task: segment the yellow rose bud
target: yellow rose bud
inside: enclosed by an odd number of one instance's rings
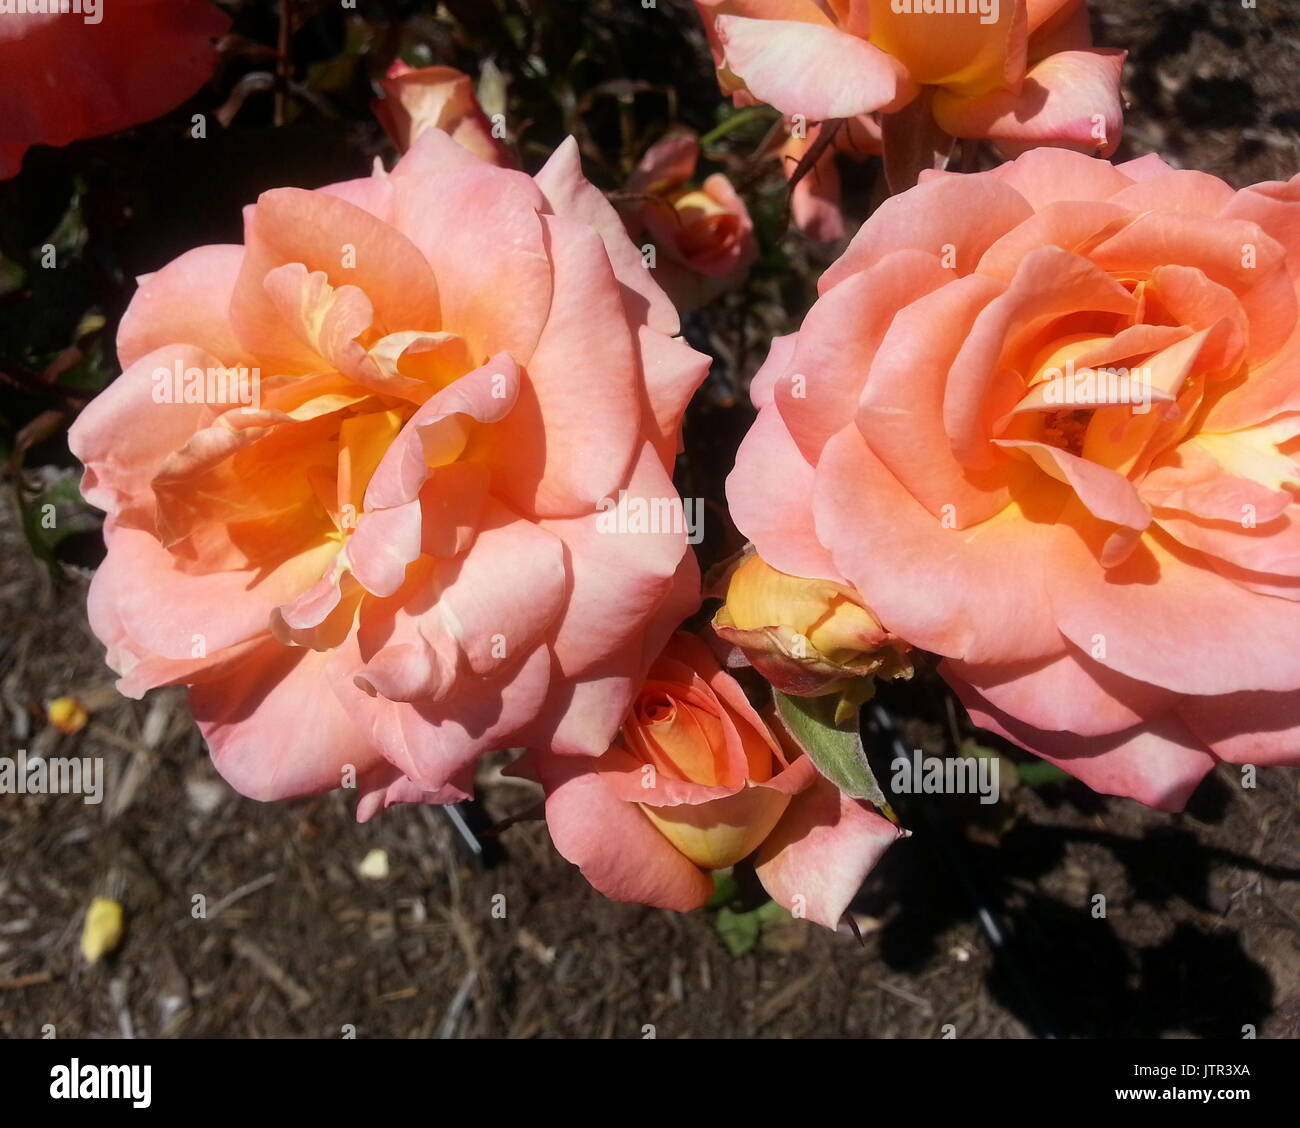
[[[712,625],[720,637],[740,648],[753,666],[780,691],[799,696],[818,696],[847,690],[854,679],[872,676],[909,678],[913,672],[907,645],[887,630],[851,588],[830,581],[793,576],[772,567],[752,552],[729,573],[724,605],[716,614]]]

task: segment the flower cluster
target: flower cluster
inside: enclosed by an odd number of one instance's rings
[[[683,339],[681,317],[740,287],[761,256],[746,176],[709,171],[710,141],[678,129],[640,141],[602,192],[585,177],[576,140],[562,142],[536,172],[460,71],[395,63],[377,82],[376,113],[402,155],[363,180],[267,191],[247,208],[242,244],[196,247],[142,279],[117,335],[122,375],[84,409],[70,432],[87,499],[106,513],[107,557],[90,588],[89,618],[127,695],[183,684],[219,772],[243,794],[267,801],[355,787],[361,820],[395,803],[467,800],[484,753],[515,749],[514,771],[539,783],[554,845],[606,896],[686,911],[710,900],[715,871],[746,864],[780,905],[833,929],[869,870],[901,832],[855,743],[857,708],[882,686],[934,664],[976,725],[1056,764],[1097,791],[1177,811],[1215,763],[1298,764],[1300,756],[1300,178],[1241,189],[1149,156],[1117,165],[1124,51],[1093,47],[1084,0],[945,5],[884,0],[697,0],[723,94],[780,122],[755,158],[783,164],[795,225],[818,240],[844,236],[837,159],[882,160],[891,190],[820,278],[818,299],[794,331],[776,338],[750,389],[756,412],[725,489],[744,548],[700,581],[696,507],[673,483],[687,409],[711,362]],[[64,73],[59,111],[0,114],[0,176],[15,174],[25,149],[119,128],[174,107],[210,74],[225,19],[204,0],[137,0],[94,29],[48,15],[0,25],[0,107],[25,74]],[[121,33],[168,61],[129,82]]]

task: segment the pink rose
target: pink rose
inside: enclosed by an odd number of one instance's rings
[[[1119,143],[1123,124],[1119,82],[1125,52],[1092,48],[1085,0],[987,0],[963,13],[925,10],[936,5],[925,0],[695,0],[708,33],[723,90],[742,104],[758,101],[814,122],[875,112],[893,115],[923,98],[933,99],[925,112],[952,137],[991,139],[1010,155],[1046,143],[1109,156]],[[886,150],[891,141],[886,118]]]
[[[685,406],[708,364],[676,336],[679,321],[602,195],[582,178],[576,146],[568,140],[535,178],[484,163],[437,130],[426,131],[393,171],[319,190],[270,190],[247,210],[244,246],[202,246],[143,279],[117,337],[124,374],[85,410],[70,434],[89,500],[106,511],[107,556],[90,589],[90,620],[129,696],[163,684],[184,684],[219,771],[241,792],[263,800],[305,795],[359,780],[362,818],[395,801],[452,801],[470,792],[474,758],[485,750],[531,744],[577,754],[603,754],[659,645],[698,602],[697,568],[680,529],[619,533],[607,519],[612,502],[678,502],[670,476]]]
[[[435,128],[447,133],[459,144],[483,159],[503,167],[516,167],[516,162],[502,142],[493,136],[492,125],[479,105],[470,76],[450,67],[436,66],[415,69],[398,59],[380,82],[385,97],[372,103],[375,115],[400,151],[405,152],[426,129]]]
[[[190,97],[210,77],[218,58],[212,41],[227,32],[230,18],[207,0],[102,0],[97,11],[83,6],[83,13],[13,14],[0,15],[0,181],[18,174],[25,151],[34,144],[63,146],[79,139],[110,133],[158,117]],[[97,13],[99,22],[86,22]]]
[[[653,275],[682,313],[690,312],[744,281],[759,252],[746,206],[725,176],[716,173],[706,178],[698,189],[689,187],[699,156],[699,143],[693,135],[670,134],[649,149],[626,184],[627,194],[642,197],[625,216],[630,235],[639,245],[649,240],[655,251]]]
[[[901,834],[896,826],[857,801],[846,798],[818,773],[808,757],[783,746],[749,703],[737,682],[720,668],[707,646],[695,636],[678,632],[653,664],[623,723],[622,740],[599,759],[530,752],[529,762],[546,790],[546,820],[556,847],[603,895],[685,912],[703,906],[715,888],[708,870],[726,868],[750,856],[768,894],[791,911],[833,929],[874,863]]]
[[[1280,764],[1300,761],[1300,462],[1300,318],[1300,179],[1234,191],[1212,175],[1172,169],[1153,156],[1118,166],[1059,150],[1042,149],[979,175],[936,174],[879,208],[820,282],[820,297],[797,334],[777,340],[752,389],[760,413],[727,484],[733,517],[767,562],[784,572],[850,584],[889,631],[946,659],[941,670],[981,725],[1058,764],[1097,790],[1176,811],[1216,762]]]

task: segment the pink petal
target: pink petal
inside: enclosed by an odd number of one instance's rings
[[[1201,565],[1196,556],[1158,535],[1147,534],[1126,562],[1103,571],[1082,542],[1065,536],[1059,540],[1047,569],[1055,577],[1049,591],[1059,629],[1076,645],[1111,668],[1130,677],[1190,695],[1217,695],[1246,690],[1289,690],[1300,684],[1300,652],[1293,643],[1300,629],[1300,604],[1252,593]],[[1214,654],[1214,661],[1198,660],[1197,655]]]
[[[689,551],[682,557],[668,590],[646,622],[639,638],[633,636],[585,674],[565,679],[554,685],[544,710],[538,712],[528,743],[537,745],[547,741],[553,752],[567,756],[600,756],[609,747],[649,669],[673,631],[700,606],[700,577],[694,553]]]
[[[184,253],[153,274],[143,276],[117,331],[118,360],[126,370],[144,355],[166,345],[185,344],[208,353],[229,366],[256,364],[237,341],[229,319],[229,306],[244,254],[243,247],[231,245],[203,246]]]
[[[1286,271],[1285,248],[1251,221],[1150,210],[1098,245],[1089,254],[1096,266],[1117,276],[1148,273],[1155,267],[1169,264],[1200,269],[1207,278],[1235,294],[1250,323],[1249,359],[1254,363],[1274,355],[1295,329],[1298,309],[1294,285]],[[1247,263],[1242,251],[1247,244],[1257,249],[1254,264]]]
[[[672,336],[679,332],[679,319],[671,302],[651,277],[639,251],[630,240],[618,214],[602,193],[587,181],[582,174],[578,146],[570,136],[556,149],[535,179],[553,214],[594,228],[604,241],[609,259],[622,289],[624,303],[633,324],[646,324],[658,332]]]
[[[813,508],[819,537],[840,569],[887,628],[916,646],[965,661],[1005,663],[1062,654],[1064,645],[1045,598],[1046,587],[1059,582],[1050,563],[1051,531],[1028,524],[1018,515],[994,518],[968,529],[948,527],[918,503],[876,457],[855,427],[847,427],[828,443],[818,467]],[[1015,570],[1006,566],[1009,559],[1018,561]]]
[[[654,443],[666,470],[671,468],[682,445],[681,426],[683,417],[691,398],[707,377],[712,358],[691,348],[682,338],[668,337],[648,325],[638,329],[638,342],[649,409],[654,421]]]
[[[675,584],[679,564],[693,553],[687,542],[686,511],[652,444],[646,443],[626,483],[601,511],[579,517],[543,520],[539,526],[565,545],[571,584],[564,617],[552,641],[556,658],[566,675],[578,675],[598,669],[609,658],[638,640],[647,622]],[[643,530],[633,519],[641,506],[648,517],[658,511],[659,519]]]
[[[436,790],[460,778],[483,752],[520,746],[525,733],[539,714],[551,685],[551,660],[545,646],[520,656],[498,675],[452,683],[447,694],[438,700],[424,699],[409,704],[366,694],[352,678],[375,653],[354,640],[335,651],[332,669],[334,690],[357,725],[394,765],[422,789]],[[369,608],[369,601],[362,608],[378,618],[381,613]],[[473,691],[455,692],[471,684]]]
[[[1036,250],[1049,245],[1085,257],[1095,243],[1128,221],[1131,213],[1108,201],[1059,201],[1039,206],[1037,213],[999,238],[982,256],[976,269],[980,273],[1005,282],[1011,282],[1024,259]]]
[[[415,803],[445,805],[464,801],[473,797],[473,770],[467,769],[454,780],[439,788],[426,789],[408,778],[398,769],[386,762],[380,762],[357,782],[360,793],[356,812],[357,822],[364,823],[394,805]]]
[[[810,788],[793,797],[783,817],[755,855],[755,869],[765,889],[779,904],[818,924],[834,929],[864,880],[890,846],[902,836],[898,827],[858,802],[840,794],[833,784],[819,776]]]
[[[503,498],[530,515],[560,516],[586,512],[625,481],[642,432],[642,394],[638,385],[637,344],[625,319],[620,291],[602,241],[593,229],[552,215],[541,218],[554,276],[553,299],[545,327],[526,366],[518,401],[510,413],[484,440],[502,469],[493,486]]]
[[[151,482],[163,463],[217,415],[212,405],[154,401],[155,390],[171,385],[154,379],[160,369],[169,378],[178,363],[182,369],[220,367],[222,361],[191,346],[162,347],[136,358],[117,379],[86,405],[69,430],[69,449],[86,466],[81,486],[86,501],[110,514],[121,514],[127,524],[152,530],[155,500]]]
[[[727,479],[726,490],[733,521],[769,564],[786,573],[843,582],[842,576],[819,539],[812,518],[811,506],[816,472],[799,451],[775,406],[763,409],[742,442],[736,456],[735,467]]]
[[[387,508],[408,503],[416,498],[434,466],[450,462],[459,455],[467,438],[458,417],[485,423],[496,423],[507,416],[515,406],[520,386],[518,368],[509,355],[500,354],[430,397],[407,422],[378,465],[366,490],[365,505],[368,510]]]
[[[1136,212],[1156,210],[1206,216],[1218,215],[1233,199],[1236,194],[1231,187],[1219,178],[1206,173],[1190,170],[1173,170],[1143,180],[1111,196],[1111,202]]]
[[[774,381],[774,398],[793,438],[807,459],[814,463],[825,441],[852,416],[874,360],[899,312],[953,280],[952,272],[944,269],[936,255],[909,250],[894,252],[833,288],[814,304],[802,323],[788,370]],[[881,295],[889,295],[889,301],[880,301]]]
[[[664,137],[647,150],[628,179],[625,190],[631,193],[661,193],[683,184],[692,178],[699,156],[699,142],[693,134],[673,133]]]
[[[1057,765],[1099,793],[1131,798],[1162,811],[1181,811],[1199,782],[1215,765],[1215,759],[1173,714],[1108,736],[1082,737],[1067,733],[1043,732],[1009,717],[984,700],[978,692],[949,675],[949,680],[966,706],[974,723]]]
[[[389,175],[397,194],[396,225],[423,255],[436,278],[441,305],[441,324],[389,323],[389,329],[444,328],[467,339],[476,358],[507,351],[521,364],[528,363],[547,319],[552,296],[551,270],[538,213],[547,204],[536,184],[521,172],[500,168],[473,157],[438,129],[427,129]]]
[[[757,372],[752,377],[749,390],[752,404],[758,410],[774,403],[776,381],[792,372],[791,365],[798,340],[798,332],[772,338],[768,354]]]
[[[190,688],[190,705],[219,772],[241,794],[263,801],[294,798],[342,787],[345,768],[352,767],[354,779],[378,761],[378,752],[355,726],[331,691],[325,669],[327,656],[315,651],[271,643],[238,665],[227,677]]]
[[[936,289],[896,315],[872,363],[856,416],[858,426],[878,458],[918,502],[940,518],[946,511],[962,529],[999,513],[1010,501],[1005,473],[979,475],[968,472],[953,455],[955,445],[945,427],[945,400],[952,400],[962,379],[974,382],[977,373],[959,355],[973,328],[999,299],[1004,287],[992,280],[973,274]],[[977,363],[995,365],[981,356]],[[918,449],[927,452],[925,458],[917,458]]]
[[[988,174],[1020,193],[1036,211],[1059,201],[1102,201],[1107,200],[1137,180],[1147,158],[1117,166],[1109,162],[1064,149],[1045,147],[1029,150],[1010,162],[997,167]],[[1163,169],[1169,168],[1160,162]]]
[[[916,92],[900,61],[859,38],[826,26],[778,19],[756,19],[725,15],[718,17],[716,26],[728,69],[744,82],[750,94],[786,114],[803,114],[813,120],[845,118],[903,104]]]
[[[637,806],[618,799],[586,758],[539,753],[533,756],[539,778],[547,792],[546,811],[548,828],[558,853],[580,868],[584,876],[596,889],[612,900],[644,904],[685,912],[701,907],[713,893],[712,878],[684,857],[655,829]]]
[[[1208,745],[1218,758],[1236,764],[1300,766],[1300,692],[1290,691],[1282,693],[1245,692],[1217,697],[1185,697],[1178,708],[1180,716],[1194,734]]]
[[[821,276],[817,291],[823,295],[852,275],[867,269],[894,251],[912,249],[943,257],[950,247],[952,267],[958,275],[970,273],[993,242],[1033,214],[1029,205],[1018,192],[990,176],[967,176],[953,175],[927,180],[910,190],[885,200],[862,226],[842,256]]]
[[[1012,440],[993,440],[1000,448],[1024,450],[1042,471],[1068,485],[1089,512],[1100,521],[1117,528],[1108,538],[1100,560],[1108,567],[1120,561],[1135,547],[1137,536],[1151,524],[1151,514],[1131,480],[1113,470],[1046,443]]]
[[[1017,154],[1039,145],[1066,146],[1085,153],[1109,156],[1117,148],[1122,136],[1123,110],[1120,93],[1120,78],[1127,52],[1110,49],[1061,51],[1030,67],[1019,93],[1001,90],[969,99],[942,89],[935,93],[934,117],[945,130],[958,137],[991,139],[1007,153]]]
[[[1062,731],[1085,737],[1111,735],[1166,713],[1180,699],[1176,694],[1145,683],[1129,679],[1088,658],[1083,652],[1070,647],[1065,654],[1045,660],[1008,666],[981,666],[948,660],[940,664],[939,671],[953,686],[974,688],[989,705],[1029,727],[1055,732]]]
[[[944,399],[944,421],[956,458],[972,469],[988,468],[999,460],[990,442],[992,425],[1013,404],[1000,402],[989,390],[1001,371],[998,362],[1009,339],[1032,326],[1045,324],[1049,318],[1086,310],[1130,315],[1137,307],[1132,294],[1088,259],[1049,245],[1033,251],[1022,260],[1009,287],[981,310],[955,361]]]
[[[230,305],[231,321],[240,343],[266,366],[281,363],[287,371],[314,371],[321,367],[317,355],[276,312],[263,287],[267,275],[278,266],[299,262],[310,272],[321,271],[333,287],[352,286],[359,288],[371,302],[376,320],[386,331],[440,329],[438,288],[433,273],[419,251],[399,230],[348,202],[328,194],[285,187],[264,193],[246,213],[244,257]]]
[[[180,570],[177,560],[150,534],[119,526],[112,531],[111,550],[96,573],[89,593],[89,612],[95,633],[102,618],[120,623],[123,632],[139,650],[167,658],[185,660],[217,652],[267,632],[273,609],[291,601],[318,581],[336,551],[329,543],[308,549],[266,574],[253,570],[198,574]]]

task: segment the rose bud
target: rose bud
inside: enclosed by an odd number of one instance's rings
[[[516,163],[506,147],[493,135],[492,125],[479,104],[470,77],[454,68],[442,66],[414,68],[398,59],[379,82],[385,96],[371,105],[375,115],[400,151],[405,153],[426,128],[438,128],[449,134],[459,145],[485,160],[500,167],[515,167]]]
[[[730,572],[725,591],[725,601],[714,617],[713,628],[721,639],[738,647],[753,666],[780,691],[797,696],[821,696],[846,690],[853,679],[873,675],[889,678],[911,678],[914,669],[906,652],[911,648],[883,626],[851,587],[826,580],[793,576],[773,568],[752,551]]]
[[[841,210],[841,181],[836,155],[842,155],[858,164],[882,152],[881,126],[876,115],[867,114],[843,120],[829,144],[824,147],[812,167],[805,171],[791,192],[790,207],[795,227],[812,239],[829,242],[841,239],[846,232]],[[797,130],[791,124],[790,133],[777,152],[787,181],[792,179],[804,160],[818,142],[824,126],[813,125]]]
[[[655,249],[652,273],[683,314],[698,308],[744,280],[758,252],[750,215],[726,176],[716,173],[706,178],[699,187],[689,187],[699,156],[699,144],[692,135],[674,134],[651,146],[626,184],[626,193],[640,201],[635,211],[624,216],[629,232],[637,243],[651,242]]]
[[[700,637],[677,632],[656,659],[624,719],[620,740],[598,759],[539,751],[529,752],[527,761],[546,791],[546,819],[556,847],[599,891],[614,899],[686,911],[703,906],[715,886],[709,872],[751,857],[758,877],[772,898],[798,915],[833,928],[865,876],[900,834],[899,828],[861,802],[842,795],[795,745],[782,744]]]

